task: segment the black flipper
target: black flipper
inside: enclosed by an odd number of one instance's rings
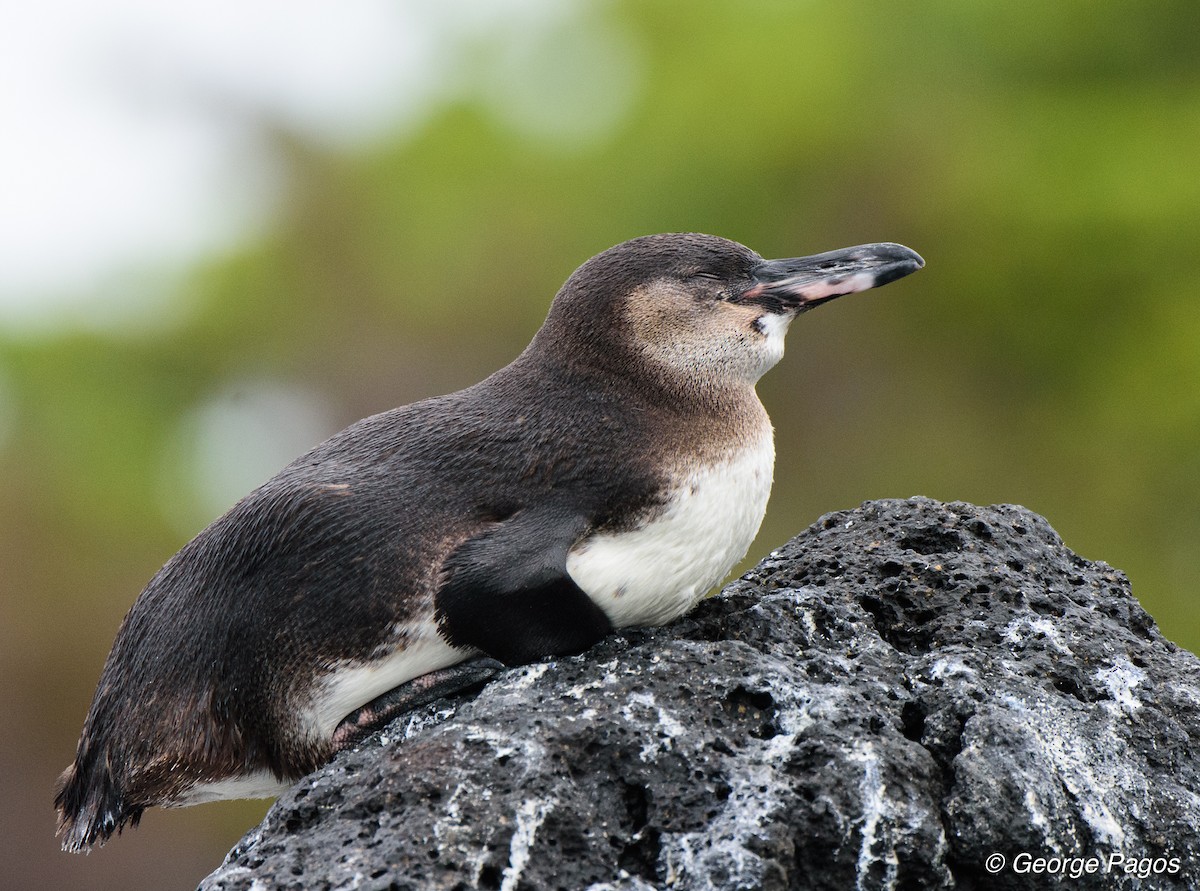
[[[567,553],[587,526],[583,518],[546,511],[521,511],[460,546],[447,560],[448,579],[436,595],[437,618],[443,633],[454,646],[473,647],[507,664],[520,664],[555,655],[569,655],[583,651],[610,633],[613,627],[606,615],[570,578],[566,570]]]

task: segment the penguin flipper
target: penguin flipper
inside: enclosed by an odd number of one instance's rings
[[[551,656],[580,653],[614,630],[608,617],[569,576],[566,569],[567,554],[587,526],[585,518],[545,512],[521,511],[459,546],[446,561],[447,578],[435,596],[437,620],[443,634],[453,646],[473,647],[509,665],[520,664]]]

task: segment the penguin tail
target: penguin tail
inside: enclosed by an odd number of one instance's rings
[[[62,849],[71,852],[87,852],[97,844],[101,845],[127,825],[136,826],[144,810],[143,806],[132,805],[127,802],[107,759],[102,762],[81,752],[74,763],[63,772],[56,786],[55,805],[58,815],[58,834],[62,839]]]

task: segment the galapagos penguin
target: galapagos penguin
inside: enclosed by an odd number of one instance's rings
[[[871,244],[795,259],[767,260],[736,242],[701,234],[661,234],[629,240],[586,261],[566,280],[532,342],[512,363],[465,390],[386,411],[355,423],[292,462],[187,543],[149,582],[123,621],[99,681],[74,759],[59,780],[55,801],[65,850],[84,851],[138,820],[148,806],[178,806],[225,798],[273,796],[387,719],[428,697],[486,680],[498,666],[581,652],[617,627],[666,623],[686,612],[743,557],[761,523],[773,478],[773,428],[755,392],[755,381],[782,358],[788,325],[798,314],[839,296],[883,285],[924,266],[918,254],[898,244]]]

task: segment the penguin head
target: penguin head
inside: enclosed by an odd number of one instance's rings
[[[677,388],[705,390],[753,383],[782,358],[787,327],[798,314],[837,297],[886,284],[924,266],[924,261],[911,249],[892,243],[863,245],[805,257],[769,261],[741,244],[711,235],[674,233],[635,238],[596,255],[575,271],[557,295],[539,339],[562,340],[575,357],[598,356],[610,366],[617,363],[632,374],[646,373]]]

